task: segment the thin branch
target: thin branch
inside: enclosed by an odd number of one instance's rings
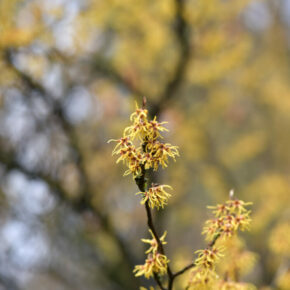
[[[157,242],[158,246],[158,250],[161,254],[165,254],[163,246],[161,241],[160,240],[154,225],[151,210],[149,206],[148,201],[146,201],[145,206],[147,217],[147,224],[149,228],[152,232],[154,237]],[[141,192],[145,192],[146,190],[146,172],[145,167],[143,164],[141,167],[141,173],[140,177],[135,178],[135,181],[138,187]],[[159,276],[154,274],[154,278],[156,282],[162,290],[165,290],[160,280]],[[169,277],[173,276],[170,268],[168,264],[167,266],[167,272]],[[145,148],[145,144],[143,144],[143,149]]]
[[[160,288],[162,290],[166,290],[166,287],[165,289],[161,282],[157,274],[155,272],[154,274],[154,278],[156,282]]]
[[[181,270],[173,274],[172,278],[170,282],[171,282],[171,285],[173,285],[174,279],[179,276],[183,274],[190,269],[196,266],[194,262],[185,267]],[[219,234],[216,234],[212,241],[208,244],[208,246],[209,248],[214,246],[216,242],[221,235],[221,233],[217,233]],[[171,289],[173,288],[169,288],[167,289]]]
[[[175,278],[180,275],[181,275],[187,271],[188,270],[194,267],[195,267],[195,263],[193,263],[189,264],[189,265],[185,267],[181,270],[175,273],[174,273],[173,277],[174,275],[174,279]]]
[[[213,247],[218,239],[221,235],[220,231],[219,233],[216,234],[213,239],[208,245],[209,248]]]

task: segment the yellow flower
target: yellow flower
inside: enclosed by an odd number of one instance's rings
[[[212,209],[214,210],[212,212],[216,215],[214,216],[218,217],[227,213],[229,209],[226,204],[219,204],[216,206],[207,206],[207,208]]]
[[[174,157],[179,156],[178,147],[176,146],[172,146],[171,144],[167,143],[165,144],[158,141],[148,141],[146,147],[146,152],[151,152],[153,169],[156,171],[160,164],[163,168],[167,167],[169,157],[176,161]]]
[[[127,137],[122,137],[124,138],[116,139],[111,139],[106,143],[109,143],[113,141],[113,142],[117,142],[117,144],[114,149],[112,153],[112,155],[119,154],[121,150],[121,148],[124,148],[129,147],[133,145],[129,138]]]
[[[163,168],[167,166],[169,157],[175,161],[175,157],[179,155],[177,146],[173,146],[168,143],[164,144],[156,140],[160,137],[162,138],[160,133],[168,130],[162,126],[165,122],[158,123],[155,116],[153,120],[148,121],[148,110],[139,108],[136,103],[136,111],[130,115],[130,119],[133,124],[125,129],[123,133],[123,137],[119,139],[112,139],[107,142],[109,143],[113,141],[117,143],[111,155],[120,155],[116,162],[119,163],[121,160],[128,168],[123,175],[133,174],[133,179],[141,175],[143,169],[148,170],[152,168],[156,171],[160,164]],[[133,142],[136,137],[140,140],[136,145]],[[161,201],[162,206],[165,204]]]
[[[152,256],[150,256],[145,260],[145,264],[143,265],[136,265],[133,271],[134,272],[136,277],[144,275],[146,277],[144,278],[150,279],[148,278],[153,277],[154,260]]]
[[[138,156],[132,156],[129,160],[127,165],[128,165],[129,168],[126,172],[125,170],[124,176],[129,175],[131,173],[132,173],[134,178],[141,175],[142,173],[142,169],[140,161],[141,159],[138,158]]]
[[[165,255],[158,253],[154,253],[156,254],[149,254],[146,260],[144,265],[136,265],[134,270],[132,271],[134,272],[136,277],[144,275],[144,277],[148,279],[154,275],[154,273],[158,274],[163,275],[167,272],[167,264],[170,262]]]
[[[172,189],[172,187],[168,185],[159,185],[149,188],[149,190],[144,192],[139,192],[135,194],[143,194],[143,197],[140,203],[143,204],[145,204],[148,200],[149,207],[153,209],[155,206],[158,210],[161,206],[162,209],[168,202],[169,197],[170,199],[171,194],[170,194],[165,191],[165,187],[166,188]]]
[[[195,265],[199,267],[206,268],[211,268],[213,269],[215,265],[223,255],[221,253],[223,249],[221,248],[213,247],[208,249],[200,250],[199,250],[194,253],[198,254],[198,258],[195,261]]]
[[[150,244],[150,248],[144,253],[149,254],[151,252],[155,254],[158,250],[158,244],[151,230],[149,228],[149,231],[152,237],[152,239],[141,239],[142,242]],[[166,240],[165,242],[164,240],[167,234],[167,231],[165,231],[163,235],[160,238],[160,242],[163,244],[167,244]]]
[[[249,216],[249,212],[245,212],[244,214],[240,214],[235,216],[233,223],[234,226],[236,230],[239,229],[243,231],[249,229],[249,227],[251,220]]]
[[[137,102],[134,104],[136,105],[136,109],[134,113],[132,113],[130,117],[130,121],[137,122],[137,124],[140,120],[145,121],[143,120],[147,119],[148,114],[148,110],[140,108],[138,106]]]
[[[251,221],[250,216],[250,211],[244,207],[252,203],[246,203],[240,200],[230,200],[223,204],[219,204],[216,206],[210,206],[207,208],[213,209],[213,213],[216,217],[215,219],[211,219],[206,221],[202,234],[206,234],[206,240],[212,240],[216,234],[220,234],[224,238],[233,236],[237,231],[239,229],[243,231],[248,230]]]
[[[139,122],[134,122],[134,124],[124,129],[124,135],[130,137],[133,141],[137,136],[142,141],[146,139],[147,133],[147,118],[144,122],[144,120],[137,121]]]
[[[244,212],[248,212],[248,210],[244,207],[253,204],[250,202],[245,203],[244,201],[236,199],[237,200],[230,200],[226,202],[227,207],[229,208],[230,212],[237,212],[239,214]]]
[[[169,122],[162,122],[160,123],[156,121],[156,115],[153,120],[147,123],[147,129],[148,137],[147,135],[148,140],[156,140],[158,137],[163,138],[160,133],[161,132],[166,131],[170,131],[161,125],[165,124]]]

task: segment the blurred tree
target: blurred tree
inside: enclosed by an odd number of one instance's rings
[[[289,223],[289,123],[290,119],[289,44],[290,6],[287,0],[271,1],[177,0],[141,1],[123,0],[1,0],[0,5],[0,140],[1,212],[0,285],[5,289],[121,289],[138,289],[139,283],[146,286],[146,281],[135,279],[132,270],[142,259],[143,250],[137,241],[144,236],[146,229],[144,225],[145,213],[133,195],[137,190],[127,178],[121,178],[122,167],[115,167],[107,140],[118,137],[127,123],[127,117],[133,108],[135,99],[140,101],[143,95],[147,96],[150,113],[170,122],[170,131],[165,137],[180,147],[181,158],[165,172],[151,177],[156,181],[162,181],[165,173],[176,193],[166,211],[156,215],[158,227],[169,229],[167,252],[175,270],[191,262],[194,249],[201,248],[202,240],[199,234],[203,221],[206,217],[205,206],[224,201],[230,188],[235,188],[240,198],[254,202],[252,231],[244,237],[251,251],[256,252],[258,257],[252,273],[245,278],[259,286],[265,285],[287,289],[289,278],[289,250],[288,235],[283,236]]]

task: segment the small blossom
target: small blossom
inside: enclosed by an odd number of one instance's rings
[[[134,272],[136,277],[144,275],[146,279],[147,278],[148,279],[153,276],[154,263],[154,259],[153,259],[152,255],[145,260],[145,264],[143,265],[136,265],[133,271]]]
[[[132,146],[132,143],[128,137],[122,137],[124,138],[116,139],[110,139],[107,143],[113,142],[117,142],[117,144],[114,149],[112,153],[112,155],[119,154],[121,150],[121,148]]]
[[[136,108],[135,112],[131,114],[130,119],[130,121],[137,122],[137,124],[140,120],[144,120],[147,119],[148,114],[148,110],[140,108],[139,109],[138,105],[136,101]]]
[[[221,231],[220,230],[224,224],[224,219],[222,218],[213,218],[215,219],[210,219],[205,222],[205,225],[203,229],[202,234],[206,235],[206,240],[212,240],[217,233]]]
[[[168,200],[170,197],[172,195],[165,191],[165,187],[166,188],[172,189],[172,187],[168,185],[158,185],[156,186],[150,187],[148,191],[143,192],[139,192],[136,194],[143,194],[143,197],[141,201],[141,204],[145,204],[148,200],[149,207],[153,209],[155,206],[158,210],[161,206],[162,209],[168,202]]]
[[[156,254],[149,254],[146,260],[144,265],[139,265],[135,266],[134,272],[136,277],[144,275],[144,277],[148,279],[154,275],[154,273],[156,273],[160,275],[164,275],[167,271],[167,265],[169,261],[165,255],[158,253],[154,253]]]
[[[124,176],[129,175],[131,173],[132,173],[134,178],[135,178],[141,175],[142,173],[142,169],[140,161],[137,157],[133,157],[129,160],[128,165],[129,168],[126,172],[125,170]]]
[[[214,213],[216,217],[218,217],[227,213],[229,209],[228,208],[226,204],[219,204],[216,206],[207,206],[207,208],[212,209],[213,209],[213,213]]]
[[[236,199],[237,200],[230,200],[226,202],[226,204],[231,212],[237,212],[238,214],[249,211],[244,207],[253,204],[250,202],[245,203],[244,201]]]
[[[167,264],[169,263],[169,259],[164,255],[159,253],[157,253],[155,257],[154,273],[155,272],[161,275],[162,275],[166,274],[167,270]]]
[[[234,225],[237,231],[237,229],[239,229],[243,231],[249,229],[249,227],[251,220],[249,216],[249,212],[245,212],[247,213],[237,215],[234,219]]]
[[[235,233],[235,226],[234,228],[233,224],[229,223],[226,223],[221,227],[220,232],[221,230],[221,235],[223,238],[227,238],[232,237]]]
[[[158,245],[157,241],[154,236],[154,235],[150,229],[149,230],[149,231],[152,237],[152,239],[141,239],[142,242],[150,244],[150,248],[144,253],[148,254],[151,253],[149,252],[156,253],[158,250]],[[167,231],[165,231],[163,235],[159,239],[162,244],[167,244],[166,240],[165,242],[164,240],[167,234]]]
[[[160,165],[164,168],[168,166],[169,157],[173,159],[175,162],[176,158],[174,157],[179,156],[178,147],[176,146],[172,146],[171,144],[167,143],[165,144],[158,141],[152,142],[152,141],[147,143],[146,148],[147,152],[150,151],[152,155],[153,159],[152,161],[153,169],[156,171]]]
[[[217,263],[222,256],[223,256],[221,252],[222,252],[222,248],[213,247],[207,249],[201,250],[194,252],[198,254],[198,257],[195,261],[195,265],[198,266],[205,268],[214,268],[215,263]]]
[[[154,165],[154,158],[153,158],[151,153],[147,152],[148,153],[144,153],[142,162],[143,162],[144,165],[146,170],[152,168]]]
[[[168,123],[166,122],[162,122],[160,123],[156,121],[156,115],[152,121],[148,122],[147,127],[148,139],[151,140],[155,140],[159,137],[163,138],[162,137],[160,133],[161,132],[168,131],[170,131],[161,125]]]
[[[130,126],[125,128],[124,133],[127,136],[131,138],[131,140],[134,140],[137,136],[141,141],[145,139],[147,135],[147,120],[145,121],[141,120],[137,122],[139,123],[134,122],[134,124]]]

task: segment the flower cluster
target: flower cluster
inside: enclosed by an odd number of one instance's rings
[[[172,195],[165,191],[165,187],[166,188],[172,189],[172,187],[168,185],[151,185],[153,186],[147,190],[149,191],[141,192],[136,193],[139,194],[143,194],[143,197],[141,201],[141,204],[145,204],[148,200],[149,207],[153,209],[155,206],[158,210],[161,206],[161,208],[164,208],[165,205],[167,205],[168,200],[170,197]]]
[[[195,251],[197,252],[194,253],[198,254],[198,258],[195,261],[195,265],[199,267],[205,268],[205,269],[209,268],[213,268],[213,267],[217,261],[218,262],[220,258],[220,257],[224,256],[221,254],[222,250],[220,247],[219,249],[213,246],[214,247],[202,250]]]
[[[216,272],[216,264],[223,255],[224,247],[219,247],[215,246],[218,239],[222,237],[225,239],[234,235],[238,229],[244,230],[247,229],[251,220],[249,216],[250,212],[245,207],[251,204],[236,199],[227,201],[225,204],[219,204],[213,207],[210,207],[213,211],[215,218],[207,221],[202,233],[206,235],[206,240],[211,241],[206,249],[195,251],[198,256],[194,263],[195,267],[191,273],[191,277],[188,283],[188,289],[231,289],[228,284],[220,284],[221,280]],[[232,288],[235,289],[246,289],[244,288]]]
[[[191,277],[188,285],[188,289],[212,289],[209,287],[212,287],[214,282],[217,280],[218,276],[215,271],[215,264],[219,261],[222,256],[222,248],[218,248],[214,246],[206,248],[208,249],[200,250],[194,252],[199,255],[195,261],[195,269],[191,273]]]
[[[148,111],[145,109],[146,99],[143,99],[143,107],[139,109],[136,105],[136,110],[130,117],[131,125],[124,129],[123,138],[109,140],[109,142],[113,141],[117,143],[112,154],[119,156],[116,162],[122,162],[129,168],[125,171],[124,175],[132,174],[140,191],[136,194],[142,194],[141,204],[146,204],[147,216],[148,220],[152,217],[148,214],[148,210],[156,208],[158,209],[163,208],[167,204],[171,194],[165,190],[172,189],[169,185],[163,185],[153,184],[149,189],[146,182],[146,173],[149,169],[158,170],[159,167],[166,168],[171,157],[174,161],[179,154],[178,147],[170,144],[161,142],[162,137],[161,132],[169,131],[163,126],[166,122],[159,123],[154,116],[153,120],[148,120]],[[135,266],[134,270],[135,276],[145,276],[147,279],[153,276],[157,279],[155,275],[161,276],[168,272],[171,273],[168,265],[169,261],[164,253],[163,246],[165,242],[166,231],[159,239],[156,235],[154,227],[151,222],[149,226],[152,239],[142,239],[143,243],[148,243],[151,247],[145,252],[147,256],[144,264]]]
[[[249,229],[249,225],[251,221],[250,216],[250,211],[244,208],[252,203],[245,203],[244,201],[236,199],[237,200],[230,200],[223,204],[219,204],[216,206],[211,206],[207,208],[213,209],[213,214],[215,214],[215,218],[207,220],[203,229],[202,234],[206,234],[206,240],[211,240],[217,235],[225,237],[230,237],[234,235],[237,231],[239,229],[243,231]]]
[[[123,175],[127,175],[132,173],[134,178],[138,177],[142,174],[142,170],[147,170],[151,168],[156,171],[159,166],[167,167],[169,158],[175,159],[179,155],[177,146],[173,146],[168,143],[163,143],[158,140],[158,138],[162,138],[161,133],[168,130],[163,126],[166,122],[159,123],[154,116],[154,120],[148,121],[148,110],[140,108],[136,105],[136,110],[130,117],[132,124],[124,130],[122,138],[109,140],[108,142],[117,142],[112,154],[114,155],[118,155],[117,163],[121,161],[129,168]],[[134,144],[134,140],[137,140],[137,144]]]
[[[159,248],[158,243],[154,236],[154,235],[150,229],[149,231],[152,236],[152,239],[142,239],[141,241],[150,245],[150,248],[144,253],[148,254],[147,258],[144,265],[139,265],[135,266],[134,273],[135,271],[135,277],[144,275],[148,280],[151,277],[155,274],[164,275],[167,271],[167,265],[169,261],[165,255],[158,252]],[[160,239],[159,239],[162,244],[166,244],[165,240],[164,240],[167,233],[165,232]]]

